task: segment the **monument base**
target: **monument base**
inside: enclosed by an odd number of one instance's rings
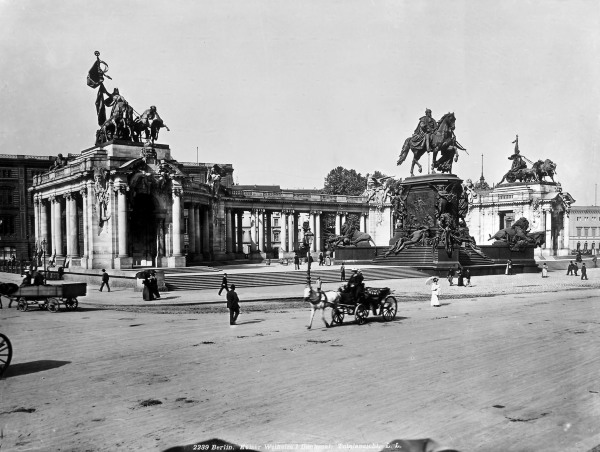
[[[130,269],[132,268],[133,260],[131,257],[115,257],[113,263],[113,268],[116,269]]]
[[[168,268],[185,267],[186,265],[186,257],[184,256],[169,256],[168,259]]]

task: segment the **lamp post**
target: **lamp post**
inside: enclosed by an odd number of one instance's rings
[[[303,246],[307,251],[307,283],[310,287],[311,283],[311,278],[310,274],[311,266],[311,258],[310,253],[312,245],[314,238],[314,234],[310,229],[309,222],[305,221],[302,226],[304,235],[303,240]]]
[[[43,239],[41,243],[42,247],[43,258],[44,272],[44,285],[46,282],[46,245],[47,243],[46,239]]]

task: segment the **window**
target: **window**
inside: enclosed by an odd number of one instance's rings
[[[273,226],[275,227],[279,227],[279,218],[274,218],[273,221]]]
[[[5,235],[14,234],[15,232],[15,216],[7,215],[4,215],[0,216],[0,235]]]
[[[588,237],[589,228],[585,227],[587,228],[584,228],[584,236],[587,237]]]
[[[16,255],[16,248],[14,247],[7,247],[9,246],[1,248],[0,251],[0,259],[6,260],[10,260],[14,254],[15,257]]]
[[[13,187],[5,186],[1,187],[0,188],[0,205],[13,205],[14,189]]]
[[[581,227],[577,227],[577,237],[581,237],[582,228]]]
[[[276,242],[280,240],[279,237],[279,232],[274,232],[274,241]]]

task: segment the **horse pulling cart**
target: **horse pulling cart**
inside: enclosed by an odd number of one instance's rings
[[[24,312],[28,310],[31,305],[35,304],[41,309],[46,309],[51,312],[58,312],[62,302],[67,310],[75,310],[78,306],[78,302],[77,297],[86,295],[87,283],[64,283],[54,285],[24,286],[9,295],[4,295],[17,302],[17,309]]]
[[[365,287],[363,293],[359,296],[358,300],[354,300],[352,292],[340,292],[341,298],[332,309],[332,324],[340,324],[343,322],[345,315],[354,315],[356,322],[360,325],[364,324],[371,311],[376,315],[381,315],[385,321],[391,321],[396,317],[397,311],[397,300],[391,293],[390,289],[386,287],[382,288]]]

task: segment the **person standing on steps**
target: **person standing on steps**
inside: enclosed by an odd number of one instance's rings
[[[300,262],[299,257],[297,253],[296,254],[295,252],[294,257],[295,270],[300,270]]]
[[[447,278],[450,286],[453,286],[454,269],[452,268],[451,267],[448,271]]]
[[[102,275],[102,283],[99,290],[101,292],[103,291],[103,287],[106,285],[108,292],[110,292],[109,279],[109,275],[107,274],[105,269],[102,269],[103,274]]]
[[[587,273],[587,269],[585,263],[582,263],[581,274],[581,280],[588,280]]]
[[[340,281],[344,282],[346,281],[345,270],[345,265],[343,261],[340,268],[340,277],[341,277]]]
[[[223,278],[222,276],[222,281],[218,295],[220,296],[223,290],[224,290],[227,292],[229,292],[227,277],[227,273],[224,273]]]
[[[235,286],[236,285],[232,284],[230,290],[228,291],[226,296],[227,300],[227,307],[230,312],[230,325],[235,325],[240,312],[239,303],[239,298],[235,290]]]

